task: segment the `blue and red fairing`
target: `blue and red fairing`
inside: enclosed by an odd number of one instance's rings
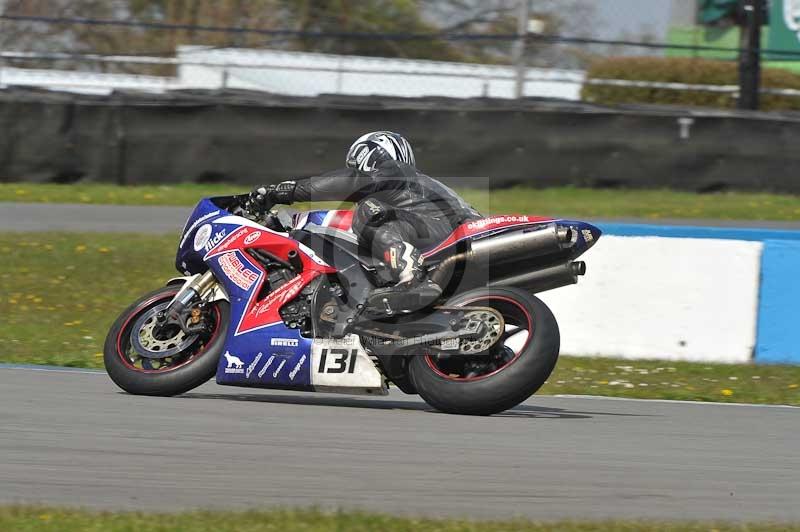
[[[274,231],[243,217],[237,216],[207,200],[202,200],[187,221],[176,258],[177,268],[187,274],[204,273],[209,267],[224,287],[231,305],[231,325],[228,330],[224,356],[220,360],[217,373],[217,382],[224,384],[240,384],[300,388],[311,386],[310,369],[311,340],[301,336],[298,330],[287,327],[281,318],[279,311],[282,306],[296,297],[303,288],[319,276],[337,272],[308,248],[290,238],[287,234]],[[293,250],[302,262],[302,272],[261,299],[257,298],[267,277],[267,272],[246,250],[262,249],[284,260]]]

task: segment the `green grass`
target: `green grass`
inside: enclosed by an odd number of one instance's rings
[[[102,367],[102,346],[106,333],[118,314],[143,293],[161,286],[165,280],[176,275],[172,264],[177,237],[159,236],[94,234],[28,234],[23,238],[16,234],[0,233],[0,256],[4,257],[4,266],[0,271],[0,362],[46,364],[93,368]],[[704,401],[746,402],[800,405],[800,366],[768,366],[680,363],[657,361],[626,361],[600,358],[591,359],[563,356],[541,394],[589,394],[643,398],[684,399]]]
[[[512,214],[519,213],[550,216],[599,218],[634,217],[656,220],[667,218],[679,218],[792,221],[800,220],[800,196],[744,193],[699,194],[664,190],[602,190],[566,187],[537,190],[528,188],[515,188],[488,192],[483,190],[463,189],[457,191],[484,214]],[[0,183],[0,201],[140,205],[193,205],[202,197],[246,192],[247,188],[240,185],[194,185],[123,187],[111,185],[81,184],[69,185]]]
[[[497,522],[411,518],[352,512],[331,512],[292,510],[233,512],[215,512],[201,511],[176,514],[112,513],[42,507],[11,506],[0,508],[0,529],[14,531],[109,532],[165,532],[169,531],[196,532],[236,531],[247,532],[434,532],[635,532],[656,530],[670,532],[674,531],[701,532],[800,531],[800,525],[775,524],[736,524],[717,522],[596,521],[533,522],[524,520]]]
[[[233,194],[245,192],[249,189],[240,185],[192,184],[139,186],[122,186],[102,184],[74,184],[66,185],[54,184],[0,183],[0,201],[48,203],[71,203],[133,205],[193,205],[202,197]]]
[[[0,271],[0,359],[4,362],[22,362],[82,367],[100,367],[102,363],[101,352],[105,334],[118,314],[138,297],[163,285],[166,279],[177,275],[173,265],[178,236],[158,236],[94,234],[31,234],[19,235],[4,233],[0,235],[0,251],[4,266]]]

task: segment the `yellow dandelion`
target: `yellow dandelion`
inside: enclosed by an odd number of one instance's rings
[[[100,247],[99,249],[98,247],[98,252],[103,253],[109,253],[110,251],[110,249],[106,247]]]
[[[101,351],[100,353],[96,353],[94,356],[98,358],[103,357],[103,353]]]
[[[9,299],[8,302],[10,304],[17,304],[18,302],[18,300],[16,299]]]
[[[722,395],[728,397],[733,395],[734,394],[733,390],[729,389],[725,389],[721,390]]]
[[[800,387],[800,385],[798,384],[791,384],[787,387],[790,389],[795,389],[799,387]]]
[[[28,193],[27,190],[23,189],[16,189],[15,191],[16,195],[23,196],[21,195],[25,195]]]
[[[82,252],[83,252],[88,248],[84,245],[82,244],[75,247],[75,252],[81,253]]]
[[[143,195],[143,198],[147,200],[151,200],[155,199],[155,195],[151,193],[147,193]]]

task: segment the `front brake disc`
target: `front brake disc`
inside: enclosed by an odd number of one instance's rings
[[[198,334],[186,335],[183,330],[176,326],[172,327],[172,331],[165,333],[163,331],[155,332],[157,322],[156,315],[169,305],[167,301],[152,308],[137,319],[131,330],[130,337],[132,347],[139,356],[150,359],[164,359],[181,353],[193,344],[198,339]]]

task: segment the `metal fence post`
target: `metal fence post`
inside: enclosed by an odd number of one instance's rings
[[[515,90],[514,94],[517,99],[524,97],[526,70],[525,54],[526,42],[526,38],[528,30],[528,24],[530,16],[530,0],[519,0],[518,14],[517,37],[516,41],[514,42],[512,54],[514,63],[517,69],[516,76]]]
[[[228,81],[229,75],[228,66],[226,63],[223,67],[222,77],[221,81],[221,85],[220,90],[225,91],[228,87]]]
[[[739,61],[740,87],[740,96],[737,104],[740,109],[755,110],[759,109],[760,73],[761,67],[760,63],[761,33],[762,18],[764,10],[764,0],[743,0],[743,10],[744,22],[741,29],[741,48]]]

